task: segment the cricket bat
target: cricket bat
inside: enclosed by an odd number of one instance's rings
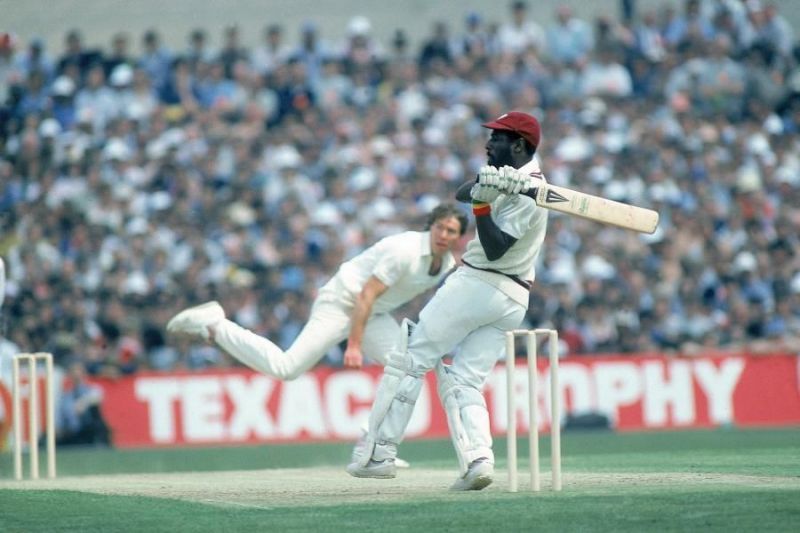
[[[541,207],[577,216],[598,222],[636,231],[651,234],[656,230],[660,216],[656,211],[611,200],[543,182],[523,193],[531,198]]]

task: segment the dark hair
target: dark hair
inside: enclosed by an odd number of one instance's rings
[[[452,203],[445,203],[437,206],[429,213],[425,228],[428,231],[436,221],[446,218],[453,217],[457,219],[460,225],[460,235],[464,235],[466,233],[468,226],[468,218],[464,211],[456,204]]]

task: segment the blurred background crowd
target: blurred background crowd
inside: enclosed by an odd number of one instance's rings
[[[621,0],[618,12],[584,21],[565,5],[550,13],[532,12],[533,2],[505,2],[491,13],[465,12],[461,20],[435,20],[423,41],[413,44],[402,27],[389,39],[377,39],[368,16],[353,16],[343,42],[330,41],[312,20],[295,28],[267,22],[261,36],[244,36],[236,25],[215,36],[200,28],[187,35],[185,48],[170,48],[156,29],[133,36],[122,28],[105,48],[88,48],[79,30],[66,33],[61,50],[50,50],[42,39],[22,40],[12,32],[0,34],[0,255],[7,261],[8,277],[0,352],[51,350],[59,362],[81,360],[90,374],[103,375],[232,364],[217,349],[166,339],[163,325],[178,309],[217,298],[233,320],[287,347],[303,325],[316,291],[345,260],[389,233],[420,228],[429,209],[445,200],[485,162],[486,131],[479,124],[510,110],[523,110],[541,118],[544,139],[537,153],[549,182],[660,211],[661,223],[655,235],[642,235],[552,213],[527,319],[529,326],[558,328],[565,355],[624,353],[800,352],[800,52],[793,29],[776,5],[760,0],[666,0],[656,9],[636,9],[636,0]],[[425,301],[419,298],[402,311],[413,318]],[[341,353],[330,353],[326,362],[337,365]]]

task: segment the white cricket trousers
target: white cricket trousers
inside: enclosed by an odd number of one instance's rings
[[[511,298],[481,277],[483,273],[473,274],[470,268],[461,267],[449,277],[420,313],[419,322],[410,335],[406,354],[397,361],[393,356],[386,367],[371,414],[369,438],[375,445],[372,457],[377,460],[396,457],[396,447],[401,441],[423,383],[425,373],[433,369],[445,354],[453,353],[453,360],[447,371],[448,383],[442,399],[454,406],[448,413],[448,421],[462,468],[477,458],[485,457],[493,461],[488,411],[482,393],[485,382],[496,363],[504,354],[505,332],[520,327],[527,308]],[[440,379],[440,397],[444,386]]]
[[[333,300],[321,297],[314,302],[308,321],[290,348],[285,351],[271,341],[252,332],[227,319],[217,325],[215,331],[215,343],[241,362],[253,369],[282,380],[292,380],[313,367],[334,346],[347,339],[351,326],[352,307]],[[399,337],[400,326],[390,314],[380,313],[369,317],[362,342],[363,356],[385,365],[389,353]]]

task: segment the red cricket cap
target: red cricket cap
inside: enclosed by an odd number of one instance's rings
[[[541,129],[539,123],[535,117],[523,112],[512,111],[504,114],[493,121],[482,124],[483,127],[495,130],[502,130],[515,132],[531,144],[532,146],[537,147],[540,141],[541,133]]]

